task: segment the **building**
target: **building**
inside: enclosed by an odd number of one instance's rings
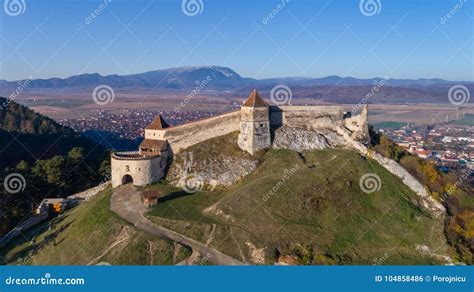
[[[240,133],[239,132],[238,144],[241,149],[246,151],[253,155],[260,150],[268,148],[271,146],[270,126],[269,107],[265,101],[260,96],[256,90],[253,90],[251,94],[241,108]]]
[[[203,141],[235,132],[239,132],[237,143],[241,149],[253,155],[259,151],[272,148],[272,137],[280,127],[295,128],[311,131],[330,131],[337,135],[342,132],[350,139],[364,143],[369,140],[368,127],[368,105],[362,105],[360,115],[346,115],[343,106],[280,106],[268,105],[254,89],[242,105],[240,110],[177,126],[170,127],[160,115],[145,129],[144,138],[137,151],[127,152],[116,152],[111,155],[111,163],[112,185],[114,187],[129,183],[139,186],[150,184],[163,178],[172,160],[173,155]]]
[[[70,199],[66,198],[46,198],[45,200],[44,198],[36,209],[35,213],[38,215],[43,214],[47,214],[50,216],[54,216],[63,212],[72,206],[72,202],[73,203]]]
[[[141,196],[142,200],[142,203],[148,207],[154,206],[158,204],[158,200],[161,196],[161,193],[158,191],[144,191],[146,192],[142,192]]]
[[[123,152],[116,152],[112,154],[111,161],[112,185],[114,187],[124,184],[131,183],[138,186],[147,185],[160,179],[164,176],[165,170],[171,159],[171,150],[167,141],[163,138],[161,130],[168,128],[169,126],[160,115],[145,129],[145,138],[139,146],[139,151]]]
[[[433,154],[431,150],[419,149],[416,151],[416,155],[421,158],[423,159],[427,159],[430,158]]]

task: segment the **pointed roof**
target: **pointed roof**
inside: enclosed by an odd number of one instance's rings
[[[161,115],[157,115],[159,116],[145,129],[158,130],[170,127],[168,123],[163,119]]]
[[[243,106],[252,107],[266,107],[268,106],[266,102],[261,98],[256,89],[254,89],[249,96],[245,102],[244,102]]]

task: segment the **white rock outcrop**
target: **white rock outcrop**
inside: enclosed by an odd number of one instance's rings
[[[324,149],[336,146],[342,145],[344,141],[339,138],[333,131],[324,131],[324,132],[309,130],[298,128],[283,127],[278,128],[275,132],[272,147],[274,149],[288,149],[299,152],[307,150]]]
[[[173,185],[184,188],[206,188],[212,190],[222,186],[230,186],[257,169],[258,159],[247,158],[222,154],[204,159],[178,159],[193,153],[189,151],[185,151],[178,154],[176,159],[169,171],[167,178]]]

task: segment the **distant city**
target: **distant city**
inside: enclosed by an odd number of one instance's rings
[[[463,168],[474,169],[474,128],[469,126],[470,122],[474,117],[474,115],[467,115],[463,119],[456,121],[452,124],[440,124],[427,126],[407,123],[406,125],[399,128],[382,127],[377,130],[385,134],[398,145],[406,150],[410,153],[424,159],[428,159],[436,162],[440,169],[446,171],[449,169],[461,169]]]
[[[163,111],[140,109],[128,109],[119,114],[108,111],[98,111],[96,116],[87,118],[69,119],[63,119],[59,121],[62,124],[70,127],[110,149],[119,150],[130,150],[136,148],[143,138],[144,130],[158,115],[163,116],[168,123],[174,126],[209,117],[216,115],[216,112],[206,111]]]

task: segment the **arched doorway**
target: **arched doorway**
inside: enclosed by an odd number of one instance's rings
[[[122,184],[124,185],[129,183],[133,183],[133,177],[130,175],[127,174],[123,176],[122,180]]]

